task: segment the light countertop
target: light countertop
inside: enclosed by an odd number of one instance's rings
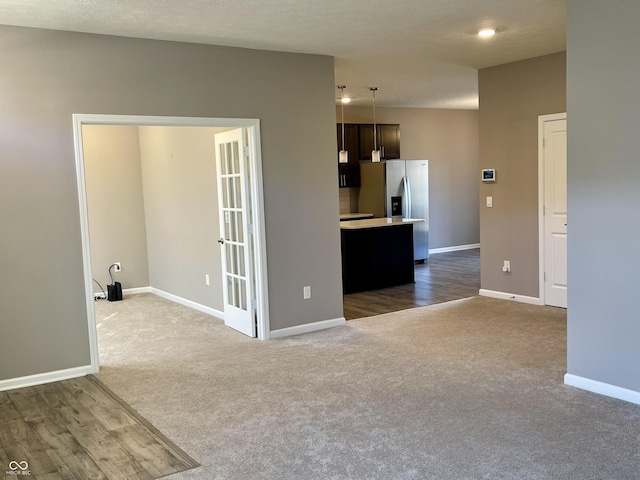
[[[350,213],[340,214],[340,221],[347,221],[361,219],[369,218],[373,218],[374,217],[373,213],[367,213],[353,212],[355,213]]]
[[[340,229],[362,229],[371,228],[386,227],[418,223],[427,221],[424,219],[409,219],[384,217],[386,218],[370,218],[359,220],[344,221],[340,222]]]

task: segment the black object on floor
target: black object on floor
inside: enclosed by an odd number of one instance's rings
[[[123,299],[121,283],[119,282],[115,282],[112,284],[107,285],[108,299],[110,301],[120,301]]]

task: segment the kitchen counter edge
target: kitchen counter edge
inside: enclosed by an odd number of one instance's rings
[[[411,219],[384,217],[386,218],[372,218],[359,220],[345,221],[340,222],[340,229],[362,229],[373,228],[388,227],[425,222],[425,219]]]

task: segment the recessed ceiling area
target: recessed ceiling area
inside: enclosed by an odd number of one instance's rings
[[[336,0],[174,0],[161,2],[145,0],[47,0],[0,0],[0,20],[2,24],[132,37],[157,39],[302,53],[329,55],[335,57],[335,83],[347,85],[344,94],[352,99],[351,105],[370,105],[370,86],[378,86],[376,101],[379,106],[474,109],[478,107],[477,69],[553,53],[565,50],[566,0],[400,0],[393,2],[382,0],[354,0],[347,2]],[[494,28],[498,32],[490,38],[480,38],[477,33],[484,28]]]

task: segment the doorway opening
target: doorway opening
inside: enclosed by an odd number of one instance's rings
[[[258,119],[203,118],[73,114],[73,122],[78,194],[80,212],[84,278],[91,363],[91,372],[99,372],[98,346],[94,299],[94,274],[92,260],[85,155],[83,139],[83,127],[98,126],[126,126],[142,128],[163,127],[198,127],[208,131],[238,130],[243,132],[243,148],[246,153],[246,168],[243,172],[248,201],[246,207],[251,223],[247,239],[252,255],[250,265],[245,266],[251,271],[252,284],[255,290],[255,301],[250,304],[252,311],[252,319],[255,323],[255,335],[260,339],[269,339],[269,331],[267,274],[261,155]],[[163,219],[163,209],[171,205],[170,199],[164,198],[165,202],[155,213],[160,225],[170,226],[170,222]],[[150,281],[148,286],[141,286],[130,292],[143,291],[166,293],[165,297],[171,299],[172,292],[165,292],[154,287]],[[219,279],[203,275],[201,279],[203,285],[213,281],[222,285],[222,274]],[[217,238],[211,238],[211,249],[219,249]],[[109,188],[110,195],[118,195],[117,184]],[[199,308],[198,302],[192,301],[194,308],[207,312],[207,308]],[[158,196],[162,197],[167,192],[157,191]],[[210,139],[213,152],[214,139],[213,134]],[[190,299],[180,299],[187,301],[178,303],[188,304]],[[109,262],[116,262],[120,259],[114,258]],[[122,270],[126,272],[126,265],[122,265]],[[179,166],[174,172],[180,173]]]

